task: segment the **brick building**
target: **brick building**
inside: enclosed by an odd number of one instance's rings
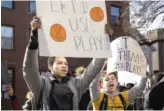
[[[9,76],[7,76],[9,80],[9,81],[13,86],[15,90],[17,96],[19,100],[21,105],[24,104],[25,98],[25,96],[28,90],[27,86],[23,78],[22,70],[23,56],[24,58],[25,49],[29,40],[30,32],[30,22],[35,14],[36,9],[35,8],[35,1],[14,1],[10,0],[12,1],[2,1],[1,4],[1,47],[2,55],[1,53],[2,60],[8,61],[7,62],[8,68],[8,72]],[[112,25],[114,32],[114,36],[116,37],[121,35],[125,35],[121,29],[121,22],[118,23],[118,20],[120,20],[120,16],[124,9],[126,7],[130,4],[127,1],[127,5],[124,4],[124,2],[118,1],[107,1],[106,4],[107,8],[108,22]],[[79,66],[83,66],[86,67],[92,59],[68,58],[68,61],[70,65],[69,69],[70,73],[71,73],[73,69]],[[40,61],[39,63],[41,72],[47,70],[47,59],[44,57],[40,57]],[[9,100],[2,100],[2,109],[11,109],[11,107],[9,107]],[[125,19],[129,20],[129,14]]]

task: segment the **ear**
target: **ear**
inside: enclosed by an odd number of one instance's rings
[[[52,66],[48,66],[49,71],[52,73],[53,73],[53,71]]]
[[[99,85],[100,88],[103,89],[104,89],[104,87],[103,82],[100,82]]]
[[[48,68],[51,72],[52,69],[52,66],[48,66]]]
[[[102,82],[99,82],[99,88],[101,89],[103,87]]]

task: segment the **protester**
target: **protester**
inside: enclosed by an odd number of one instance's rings
[[[129,104],[130,103],[138,97],[142,95],[142,91],[144,90],[146,83],[146,78],[143,77],[140,82],[140,83],[134,86],[134,87],[127,91],[122,92],[118,92],[118,88],[117,90],[118,84],[118,79],[117,72],[107,73],[106,71],[98,75],[95,80],[91,83],[90,88],[90,93],[93,106],[93,109],[96,110],[121,110],[126,109]],[[97,90],[99,89],[98,84],[99,78],[100,76],[100,81],[102,81],[102,88],[101,90]]]
[[[27,101],[25,103],[22,108],[24,109],[22,110],[32,110],[32,105],[31,101],[32,97],[32,92],[29,91],[26,95],[26,97]]]
[[[7,88],[7,92],[11,100],[12,109],[15,110],[21,110],[21,108],[17,99],[16,94],[15,96],[14,91],[11,85],[10,84]]]
[[[154,74],[153,74],[150,80],[151,84],[150,82],[152,88],[154,86],[164,77],[164,72],[159,72]]]
[[[7,89],[7,91],[10,97],[11,101],[12,109],[15,110],[23,110],[21,109],[25,110],[32,110],[31,101],[30,101],[32,97],[32,93],[30,92],[28,92],[26,98],[28,99],[25,103],[25,105],[21,108],[21,107],[18,100],[16,96],[16,94],[14,94],[14,91],[11,85],[9,85]]]
[[[154,86],[149,95],[149,105],[148,105],[150,109],[157,110],[162,110],[164,106],[164,76],[162,80],[162,81],[158,83],[158,84]]]
[[[38,17],[34,17],[32,22],[31,23],[32,34],[31,37],[30,41],[27,47],[24,59],[23,72],[24,78],[29,88],[33,94],[32,99],[32,109],[35,110],[78,110],[78,104],[83,93],[88,87],[89,85],[100,71],[104,63],[105,59],[93,59],[92,61],[81,76],[75,77],[69,77],[67,76],[68,68],[68,63],[66,58],[64,57],[49,57],[48,62],[48,68],[50,69],[51,73],[46,73],[46,75],[40,75],[39,71],[38,60],[38,44],[39,46],[38,40],[37,29],[41,28],[41,22],[39,18]]]
[[[155,74],[152,76],[151,82],[152,88],[150,89],[149,90],[145,95],[144,108],[146,109],[161,110],[162,110],[162,109],[164,106],[164,94],[163,96],[164,92],[164,74],[163,72],[159,72]]]

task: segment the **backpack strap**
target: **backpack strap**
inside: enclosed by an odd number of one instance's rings
[[[106,110],[107,108],[108,99],[108,95],[104,94],[103,100],[102,101],[100,105],[100,108],[98,109],[102,110]]]
[[[108,99],[108,95],[104,94],[104,96],[102,102],[101,102],[99,110],[106,110],[107,108]],[[123,94],[119,94],[119,97],[121,101],[125,111],[126,108],[126,102],[123,96],[121,95]],[[90,102],[88,108],[86,109],[91,110],[93,108],[92,103],[93,102]]]
[[[93,110],[93,105],[91,100],[88,104],[87,109],[88,110]]]
[[[120,99],[124,108],[125,111],[126,108],[126,102],[124,98],[120,92],[119,97]]]

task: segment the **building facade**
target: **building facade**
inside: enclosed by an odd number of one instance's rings
[[[164,56],[163,58],[164,54],[164,42],[163,43],[162,39],[164,40],[164,28],[159,29],[151,30],[148,32],[150,36],[149,35],[148,39],[153,40],[160,40],[152,45],[152,46],[156,48],[156,51],[152,54],[153,58],[152,61],[153,59],[153,66],[152,68],[154,72],[159,72],[157,71],[164,72]]]
[[[1,55],[2,59],[0,60],[6,61],[8,68],[6,76],[8,77],[9,82],[13,87],[22,107],[23,103],[24,105],[25,99],[26,101],[25,96],[28,91],[28,90],[27,86],[23,78],[22,70],[24,53],[25,53],[26,47],[30,38],[30,22],[32,19],[36,14],[36,5],[35,1],[14,1],[10,0],[12,1],[1,1],[1,51]],[[108,17],[108,23],[111,24],[114,31],[114,35],[115,37],[125,35],[122,30],[121,27],[122,22],[119,21],[123,18],[121,18],[121,13],[126,8],[124,7],[128,7],[129,3],[127,1],[126,4],[122,1],[107,1],[106,4],[107,13]],[[91,59],[79,58],[68,58],[68,61],[70,65],[69,68],[69,72],[72,73],[72,72],[76,67],[81,66],[88,67],[86,66],[90,63]],[[47,69],[47,58],[45,57],[40,57],[39,60],[40,71],[44,73]],[[11,109],[11,108],[9,100],[2,100],[2,109]],[[124,18],[129,20],[129,16],[126,16],[128,17]]]

